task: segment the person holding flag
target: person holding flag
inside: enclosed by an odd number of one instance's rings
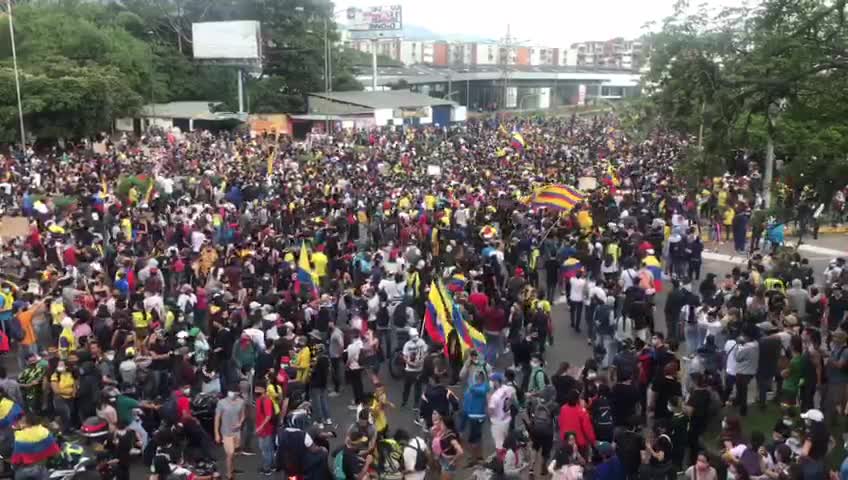
[[[302,242],[297,268],[295,287],[295,294],[302,295],[308,291],[312,299],[318,299],[318,278],[312,269],[310,259],[305,242]]]

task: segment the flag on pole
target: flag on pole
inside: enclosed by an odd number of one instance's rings
[[[513,132],[511,136],[511,145],[515,150],[525,149],[526,143],[521,133],[517,132]]]
[[[445,303],[445,299],[435,281],[431,282],[425,313],[425,328],[432,339],[436,342],[444,345],[445,353],[447,356],[447,341],[449,334],[453,331],[453,327],[448,316],[450,311]]]
[[[152,199],[154,190],[155,182],[156,184],[155,179],[151,178],[150,180],[149,178],[149,184],[147,190],[145,194],[145,198],[144,202],[149,205]]]
[[[547,185],[538,189],[527,199],[530,204],[536,207],[546,207],[562,211],[570,211],[579,203],[585,199],[585,195],[581,192],[573,188],[563,185]]]

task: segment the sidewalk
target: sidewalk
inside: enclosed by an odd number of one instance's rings
[[[848,244],[841,232],[825,232],[822,226],[819,238],[815,240],[808,236],[798,249],[801,254],[813,261],[828,260],[841,257],[848,258],[848,250],[844,249]],[[736,252],[733,247],[733,240],[717,245],[712,241],[705,242],[703,256],[704,261],[714,261],[742,265],[747,263],[748,255]],[[788,246],[794,246],[797,242],[797,238],[787,235],[785,241]],[[848,227],[838,227],[847,231]],[[746,250],[750,245],[750,241],[746,245]]]

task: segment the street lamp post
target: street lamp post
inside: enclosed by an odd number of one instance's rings
[[[20,127],[21,145],[22,151],[26,152],[26,137],[24,120],[22,106],[22,99],[18,66],[17,61],[12,6],[12,0],[6,0],[7,6],[7,11],[9,26],[11,48],[17,100],[17,104]]]

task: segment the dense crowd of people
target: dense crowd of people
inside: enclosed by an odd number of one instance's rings
[[[843,428],[848,382],[848,270],[840,258],[818,273],[799,254],[782,249],[782,225],[762,216],[762,180],[755,162],[736,161],[731,172],[691,188],[676,170],[687,139],[661,133],[640,144],[630,143],[611,115],[592,118],[478,121],[451,128],[421,127],[348,131],[306,142],[264,135],[252,139],[229,133],[160,131],[103,142],[105,154],[88,149],[17,152],[4,158],[0,199],[6,215],[27,217],[28,231],[5,239],[0,254],[0,351],[8,352],[0,376],[0,452],[21,479],[44,479],[78,434],[94,439],[104,451],[95,463],[101,478],[129,479],[136,464],[144,465],[152,480],[203,476],[202,467],[218,460],[221,477],[240,477],[239,455],[258,455],[260,473],[312,480],[462,478],[661,479],[684,475],[693,480],[765,478],[816,480],[830,476],[827,457]],[[704,244],[730,241],[750,259],[721,277],[702,272]],[[755,405],[779,404],[773,429],[760,431],[745,426],[752,380],[756,382]],[[585,331],[590,358],[561,358],[553,346]],[[546,185],[577,187],[580,183],[598,188],[564,197],[533,195]],[[418,428],[390,428],[391,411],[413,411]],[[350,398],[349,412],[330,411],[330,397]],[[389,381],[404,384],[400,399],[386,392]],[[454,307],[440,314],[432,299]],[[570,327],[553,312],[567,309]]]

